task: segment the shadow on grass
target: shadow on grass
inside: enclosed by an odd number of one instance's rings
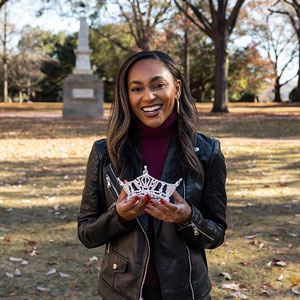
[[[1,128],[0,139],[12,138],[37,139],[50,138],[48,139],[65,138],[81,138],[93,136],[105,136],[107,124],[107,120],[68,120],[62,119],[58,120],[42,119],[26,119],[0,118],[0,124]],[[285,139],[300,138],[300,120],[291,118],[287,120],[262,118],[248,118],[246,116],[237,118],[227,118],[215,119],[210,117],[200,118],[198,130],[203,133],[213,137],[226,138],[238,137],[245,138],[261,138],[268,139],[283,138]]]
[[[87,119],[89,120],[72,119],[68,120],[64,119],[59,119],[55,120],[51,119],[36,119],[0,118],[0,124],[1,128],[0,137],[2,139],[11,138],[38,139],[51,138],[49,139],[64,138],[74,138],[94,136],[101,136],[106,133],[107,121],[105,120],[99,120]]]

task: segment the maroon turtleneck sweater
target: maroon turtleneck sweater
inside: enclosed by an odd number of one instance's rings
[[[149,174],[155,178],[160,179],[165,161],[169,148],[172,136],[174,135],[177,126],[177,113],[175,110],[166,121],[160,126],[156,128],[151,128],[145,125],[138,120],[136,120],[136,137],[142,153],[143,165],[147,165]],[[153,288],[157,288],[159,285],[153,252],[154,233],[153,230],[153,217],[149,215],[149,219],[148,236],[150,244],[150,258],[145,282],[145,286]]]

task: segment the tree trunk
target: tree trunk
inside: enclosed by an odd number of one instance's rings
[[[7,65],[7,23],[7,8],[5,4],[4,9],[4,20],[3,39],[3,100],[4,102],[8,102],[8,84]]]
[[[29,78],[27,81],[27,89],[28,101],[32,100],[31,99],[31,81]]]
[[[23,90],[21,89],[19,89],[19,102],[22,103],[23,103]]]
[[[190,72],[189,53],[189,39],[188,30],[189,32],[188,24],[188,20],[185,14],[184,25],[184,78],[187,88],[190,89]],[[188,6],[185,2],[185,6],[186,14],[188,11]]]
[[[279,83],[279,79],[276,79],[275,82],[274,90],[275,92],[275,97],[273,102],[281,102],[280,88],[281,88],[280,84]]]
[[[294,102],[300,102],[300,46],[299,48],[298,63],[298,82],[295,94],[292,100]],[[300,40],[299,43],[300,45]]]
[[[227,49],[228,33],[219,33],[214,44],[215,44],[215,99],[212,111],[215,112],[228,112],[228,94],[227,90],[228,86],[228,56]]]

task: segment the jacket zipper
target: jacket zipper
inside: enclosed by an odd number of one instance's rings
[[[110,175],[109,177],[108,173],[106,173],[105,176],[107,183],[107,188],[111,189],[111,187],[113,191],[115,196],[118,198],[118,194],[119,195],[116,189],[112,183],[111,180]]]
[[[212,241],[214,241],[214,238],[209,235],[196,226],[196,224],[191,220],[190,226],[191,225],[194,231],[194,236],[198,236],[200,231],[200,233],[201,233]],[[183,198],[185,199],[185,180],[183,183],[183,195],[184,193],[183,197],[184,196]]]
[[[191,262],[190,251],[184,239],[181,234],[181,236],[182,240],[186,248],[188,254],[189,268],[189,283],[192,295],[192,299],[195,300],[194,292],[192,284],[192,266]],[[184,179],[183,184],[183,197],[184,201],[186,197],[186,187],[185,189],[186,183]],[[195,230],[194,233],[195,235]]]
[[[195,300],[195,297],[193,288],[192,283],[192,269],[191,258],[190,251],[188,247],[183,238],[182,236],[182,238],[183,242],[186,248],[188,254],[189,270],[189,283],[192,295],[192,299]]]
[[[199,234],[200,233],[212,241],[214,241],[214,238],[209,235],[198,227],[197,227],[195,223],[191,220],[191,224],[190,224],[192,227],[194,231],[194,236],[198,236]]]
[[[142,282],[140,290],[140,296],[139,300],[143,300],[142,293],[143,288],[145,281],[147,273],[148,266],[150,257],[150,243],[148,239],[148,237],[138,218],[136,219],[144,234],[146,238],[147,242],[148,250],[148,254],[147,258],[146,265],[144,273]]]

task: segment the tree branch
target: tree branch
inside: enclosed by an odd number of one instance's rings
[[[195,24],[198,28],[212,39],[214,40],[215,39],[215,35],[213,30],[208,21],[197,9],[197,8],[190,3],[186,1],[185,1],[192,9],[196,16],[200,22],[200,23],[195,21],[195,20],[191,15],[186,12],[184,8],[181,7],[177,1],[178,0],[174,0],[175,3],[179,10],[184,13],[191,22]]]
[[[235,5],[227,21],[227,24],[226,24],[229,31],[229,36],[232,32],[234,27],[235,27],[239,13],[241,7],[245,1],[246,0],[238,0]]]

